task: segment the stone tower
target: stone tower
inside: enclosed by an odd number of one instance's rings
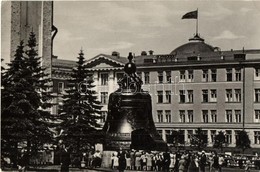
[[[39,57],[42,57],[42,66],[46,67],[46,71],[51,77],[52,47],[52,40],[53,18],[53,1],[12,1],[11,4],[11,60],[13,60],[16,49],[22,39],[26,45],[30,32],[32,31],[36,34],[38,49],[38,53]]]

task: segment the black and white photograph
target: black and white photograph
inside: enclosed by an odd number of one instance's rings
[[[138,172],[143,171],[154,172],[260,172],[260,166],[260,1],[242,0],[152,0],[123,0],[25,1],[1,0],[1,7],[1,159],[0,171],[21,172]]]

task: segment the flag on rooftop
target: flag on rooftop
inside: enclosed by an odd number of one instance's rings
[[[194,11],[189,12],[182,16],[182,19],[197,19],[198,17],[198,10]]]

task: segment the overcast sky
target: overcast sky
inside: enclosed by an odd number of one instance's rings
[[[123,56],[127,56],[129,51],[138,55],[143,51],[153,50],[155,54],[167,54],[182,44],[187,43],[189,38],[195,33],[196,20],[192,19],[181,20],[181,17],[187,12],[199,9],[199,32],[206,42],[213,46],[219,46],[222,50],[239,49],[260,49],[260,1],[214,1],[209,1],[118,1],[65,1],[54,1],[54,25],[58,28],[58,32],[54,40],[54,55],[61,59],[66,59],[75,60],[82,46],[86,58],[91,58],[101,53],[109,54],[113,51],[118,51]],[[7,20],[10,13],[7,8],[9,3],[2,4],[2,30],[8,31],[10,24]],[[2,33],[2,43],[6,43],[5,46],[10,42],[8,34]],[[8,55],[8,48],[3,48],[2,44],[2,55]]]

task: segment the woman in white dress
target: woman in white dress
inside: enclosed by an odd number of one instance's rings
[[[114,167],[112,168],[117,169],[118,169],[119,163],[118,153],[116,152],[114,154],[113,161],[113,165]]]
[[[174,168],[176,160],[176,155],[171,152],[170,155],[170,167],[169,165],[170,171],[172,171],[174,170]]]

